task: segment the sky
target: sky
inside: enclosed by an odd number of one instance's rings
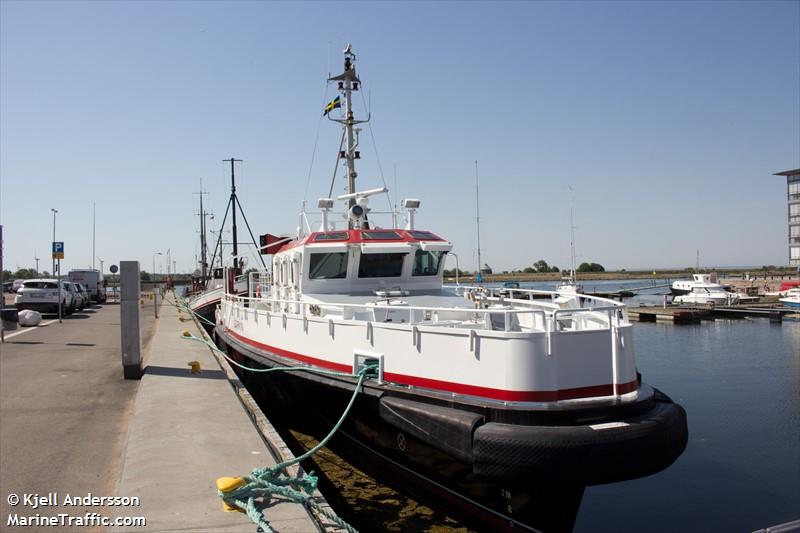
[[[781,265],[788,264],[786,180],[772,173],[800,167],[800,1],[722,2],[288,2],[22,2],[0,2],[0,222],[4,227],[4,269],[36,266],[49,271],[54,209],[58,209],[55,240],[66,243],[62,270],[92,266],[93,205],[96,212],[95,258],[103,258],[105,270],[122,260],[140,260],[142,270],[164,270],[167,249],[179,272],[193,271],[199,248],[198,194],[201,179],[217,230],[230,194],[230,157],[245,160],[236,166],[237,193],[253,233],[294,233],[304,198],[312,208],[329,191],[341,129],[320,115],[325,102],[336,94],[325,78],[341,73],[343,45],[352,43],[363,88],[356,98],[358,115],[372,117],[361,133],[358,189],[389,186],[392,203],[407,196],[422,199],[416,227],[435,231],[453,242],[461,269],[475,269],[476,229],[475,160],[479,169],[482,258],[496,271],[524,268],[539,260],[568,267],[572,199],[577,260],[600,263],[608,269],[686,268],[695,264],[698,249],[702,267]],[[386,198],[375,197],[370,205],[377,211],[389,208]],[[340,171],[334,196],[346,187]],[[240,242],[248,235],[240,219]]]

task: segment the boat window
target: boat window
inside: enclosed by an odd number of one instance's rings
[[[399,277],[402,272],[403,260],[406,254],[404,253],[376,253],[374,254],[362,254],[359,265],[359,278]]]
[[[346,278],[347,270],[347,252],[336,252],[334,253],[311,253],[309,261],[309,279],[339,279]]]
[[[418,240],[442,240],[438,236],[428,231],[411,230],[407,232],[415,239]]]
[[[361,232],[362,239],[365,240],[402,240],[401,235],[394,231],[386,231],[366,230]]]
[[[429,251],[417,250],[415,254],[412,276],[433,276],[438,274],[438,271],[441,260],[445,252],[439,251]]]
[[[315,242],[320,241],[345,240],[349,240],[349,233],[344,231],[340,232],[334,232],[320,233],[315,236],[314,240]]]

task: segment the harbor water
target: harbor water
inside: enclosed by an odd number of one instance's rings
[[[599,532],[752,531],[800,518],[800,322],[787,320],[777,325],[761,317],[756,319],[707,321],[691,326],[656,323],[635,323],[637,366],[646,382],[664,391],[687,410],[690,437],[686,450],[670,468],[653,476],[631,481],[586,488],[574,530],[580,533]],[[341,495],[330,499],[339,514],[361,530],[390,530],[465,531],[472,530],[432,502],[415,499],[414,492],[383,473],[346,461],[352,445],[334,439],[331,455],[313,465],[316,470],[326,470],[324,463],[336,464],[328,482],[327,490]],[[584,291],[610,291],[643,286],[651,280],[585,282]],[[658,305],[663,301],[664,287],[625,301],[631,305]],[[294,434],[295,443],[310,438],[312,442],[300,444],[301,449],[312,446],[315,438]],[[522,288],[551,289],[554,283],[530,283]],[[354,478],[361,480],[356,491],[351,491]]]
[[[686,409],[689,423],[689,442],[683,455],[666,471],[646,478],[615,484],[587,488],[575,528],[575,532],[624,531],[751,531],[800,518],[800,322],[771,323],[765,319],[721,320],[688,326],[665,324],[635,324],[635,335],[638,366],[646,381],[666,392]]]

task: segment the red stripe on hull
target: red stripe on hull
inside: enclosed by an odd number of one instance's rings
[[[491,388],[386,372],[384,372],[384,379],[394,383],[426,388],[457,394],[481,397],[503,401],[526,402],[548,402],[602,396],[613,396],[613,385],[609,384],[552,391],[517,391]],[[226,332],[235,338],[244,343],[274,354],[324,368],[345,372],[352,372],[351,366],[299,354],[252,340],[226,328]],[[618,394],[624,394],[635,391],[638,386],[637,379],[627,383],[617,385]]]
[[[238,334],[226,327],[226,332],[230,334],[241,342],[272,353],[274,354],[320,367],[348,373],[352,373],[352,366],[346,365],[325,360],[299,354],[255,341]]]

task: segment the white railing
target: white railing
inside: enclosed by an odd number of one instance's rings
[[[290,298],[272,297],[268,278],[261,278],[254,272],[249,275],[247,296],[225,295],[226,301],[248,307],[260,307],[264,311],[309,317],[331,318],[412,326],[417,325],[502,331],[544,331],[607,330],[627,324],[627,317],[623,307],[613,301],[600,298],[585,297],[613,304],[593,307],[559,308],[557,304],[534,300],[504,299],[508,303],[521,304],[525,307],[483,307],[482,304],[493,304],[502,301],[499,297],[492,296],[476,301],[476,308],[423,306],[374,302],[356,303],[333,303],[311,302]],[[531,291],[543,294],[550,294],[546,291]]]

